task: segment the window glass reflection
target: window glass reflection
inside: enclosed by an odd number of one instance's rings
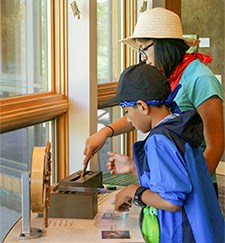
[[[97,56],[98,80],[98,84],[109,83],[114,81],[118,81],[118,76],[120,72],[121,60],[120,56],[121,54],[121,44],[119,41],[121,38],[121,25],[120,21],[121,11],[120,7],[121,3],[121,0],[117,0],[113,1],[109,0],[97,0]]]
[[[30,1],[20,0],[0,0],[0,11],[1,21],[0,38],[1,42],[0,49],[1,58],[0,67],[0,98],[12,97],[25,94],[29,94],[47,91],[50,89],[48,79],[48,30],[48,1],[42,0],[34,0]]]

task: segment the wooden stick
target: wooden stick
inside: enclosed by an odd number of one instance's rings
[[[83,176],[85,175],[88,164],[88,161],[83,167],[82,174],[81,172],[81,177],[85,177]]]

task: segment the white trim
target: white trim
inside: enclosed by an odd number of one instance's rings
[[[74,172],[83,168],[82,162],[84,158],[83,152],[86,139],[97,130],[97,46],[96,17],[96,1],[90,0],[78,0],[76,1],[81,14],[79,19],[72,14],[70,7],[72,0],[68,0],[68,5],[68,93],[70,106],[69,111],[69,174]],[[97,165],[96,160],[95,163]]]

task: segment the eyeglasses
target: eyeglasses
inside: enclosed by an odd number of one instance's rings
[[[147,46],[144,48],[139,48],[139,53],[141,61],[146,61],[148,57],[147,52],[147,51],[150,47],[154,45],[154,42],[151,43]]]

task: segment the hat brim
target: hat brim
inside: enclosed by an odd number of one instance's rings
[[[144,38],[148,39],[152,38],[159,39],[164,39],[168,38],[171,39],[171,37],[163,36],[165,37],[157,37],[141,36],[131,36],[124,39],[118,41],[121,42],[127,45],[128,45],[137,51],[140,49],[138,48],[140,48],[135,40],[136,39],[146,39]],[[197,46],[199,45],[200,41],[199,39],[189,38],[177,38],[175,39],[180,39],[184,40],[186,44],[190,47]]]
[[[98,109],[108,108],[111,107],[119,105],[120,101],[117,97],[114,97],[110,99],[102,102],[98,105]]]

